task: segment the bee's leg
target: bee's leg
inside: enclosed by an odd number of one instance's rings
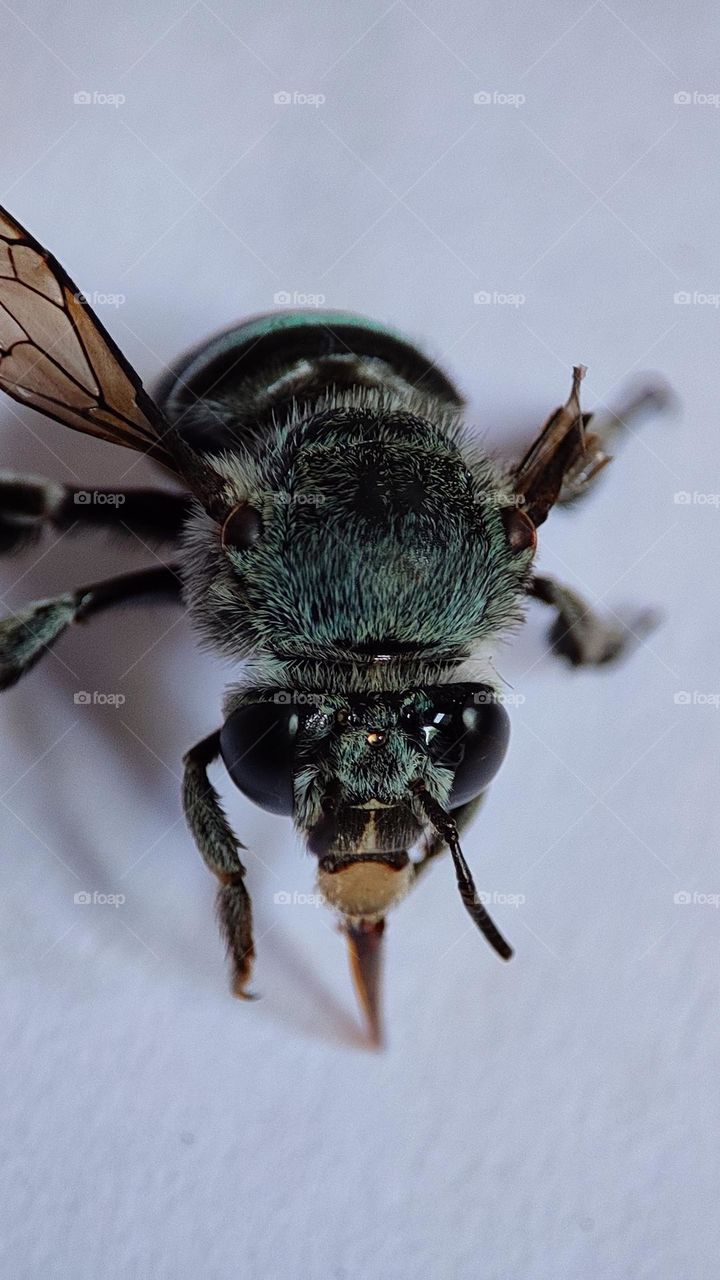
[[[415,873],[413,883],[416,883],[421,874],[430,866],[436,857],[446,851],[448,847],[442,837],[434,833],[429,833],[424,838],[421,847],[421,856],[414,864]],[[453,819],[460,834],[470,824],[484,801],[485,793],[450,811],[450,815]]]
[[[548,577],[534,576],[528,589],[530,596],[554,607],[557,615],[550,629],[549,637],[553,650],[574,665],[600,665],[614,660],[625,654],[654,629],[659,620],[657,613],[648,609],[638,612],[626,621],[616,615],[612,619],[599,616],[576,592]]]
[[[661,382],[645,386],[627,399],[616,411],[583,415],[585,446],[584,452],[564,474],[557,505],[569,505],[586,495],[591,489],[600,473],[612,459],[612,450],[616,442],[635,424],[647,414],[664,410],[673,400],[672,392]]]
[[[218,795],[208,778],[207,769],[220,755],[220,732],[216,731],[191,749],[184,757],[183,803],[186,821],[205,862],[220,883],[217,902],[218,918],[232,959],[234,972],[233,987],[235,995],[242,998],[252,998],[246,989],[251,973],[254,956],[251,901],[244,882],[245,870],[238,851],[243,848],[229,825]]]
[[[51,599],[40,601],[0,621],[0,690],[10,687],[49,649],[73,622],[82,622],[111,607],[130,603],[153,602],[182,603],[180,578],[175,566],[162,566],[121,575]]]
[[[190,505],[190,498],[185,494],[157,489],[85,489],[64,485],[36,476],[0,471],[0,554],[12,553],[37,540],[45,530],[89,530],[95,528],[107,529],[154,543],[177,543]]]

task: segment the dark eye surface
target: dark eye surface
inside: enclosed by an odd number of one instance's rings
[[[230,716],[223,726],[220,736],[221,755],[230,777],[243,794],[263,809],[276,814],[291,816],[294,808],[293,769],[299,718],[298,710],[290,704],[258,703],[241,707]]]
[[[423,717],[423,733],[431,758],[438,763],[454,770],[454,780],[449,799],[450,806],[454,808],[480,795],[497,774],[507,752],[511,723],[505,709],[494,697],[490,689],[479,688],[455,705],[438,705]]]
[[[234,508],[227,517],[222,527],[221,534],[222,547],[232,547],[238,550],[246,550],[252,547],[261,537],[263,530],[263,524],[260,512],[249,503],[243,502]]]

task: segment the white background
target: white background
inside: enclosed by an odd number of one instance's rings
[[[718,109],[700,96],[719,93],[715,5],[451,3],[370,0],[357,5],[131,3],[2,5],[1,201],[58,256],[86,293],[125,295],[97,310],[142,376],[152,381],[176,353],[226,323],[273,307],[276,292],[307,294],[390,321],[425,343],[468,393],[472,421],[511,456],[567,394],[572,362],[586,362],[585,405],[614,403],[631,375],[657,369],[675,388],[682,408],[634,432],[594,498],[575,514],[556,513],[542,532],[540,562],[606,609],[657,605],[666,618],[649,642],[618,669],[570,673],[546,651],[547,615],[536,605],[522,634],[495,661],[519,695],[510,757],[465,847],[482,890],[525,900],[493,911],[517,949],[511,966],[501,966],[467,921],[444,862],[391,920],[386,972],[389,1047],[379,1056],[363,1047],[341,941],[324,909],[274,904],[275,892],[312,893],[313,872],[286,823],[261,814],[220,783],[250,858],[258,947],[255,1006],[233,1002],[213,915],[214,889],[179,816],[179,760],[189,745],[216,727],[227,668],[197,650],[185,621],[162,608],[110,616],[74,633],[2,702],[3,990],[3,1275],[174,1280],[187,1277],[410,1278],[703,1280],[717,1273],[719,911],[704,898],[718,894],[717,811],[717,699],[720,355],[718,273]],[[72,434],[3,400],[0,464],[87,485],[153,480],[132,455]],[[8,607],[155,559],[141,546],[63,536],[1,567]],[[123,693],[124,707],[75,705],[77,690]],[[123,907],[74,905],[80,891],[125,894]],[[525,295],[522,305],[474,303],[477,292]],[[274,103],[278,91],[325,96],[321,105]],[[125,97],[124,103],[74,104],[78,92]]]

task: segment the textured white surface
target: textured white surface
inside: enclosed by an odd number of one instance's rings
[[[675,893],[718,894],[718,708],[674,702],[677,691],[718,695],[718,509],[708,501],[674,502],[675,493],[718,495],[719,310],[708,302],[673,303],[673,294],[718,291],[718,110],[696,96],[718,91],[715,6],[626,3],[434,6],[424,0],[319,5],[132,3],[3,6],[2,200],[64,263],[88,294],[125,294],[123,305],[97,307],[126,354],[149,380],[182,348],[237,317],[272,308],[276,292],[308,294],[391,321],[426,342],[469,393],[473,418],[495,441],[519,448],[566,393],[573,361],[587,362],[586,405],[613,400],[628,374],[655,367],[677,388],[684,413],[649,423],[626,446],[598,494],[574,515],[556,514],[543,531],[541,563],[607,606],[657,604],[667,617],[649,644],[618,670],[569,674],[546,653],[540,607],[497,665],[520,694],[510,758],[465,846],[481,888],[526,899],[493,908],[518,953],[502,967],[465,921],[449,866],[440,866],[391,921],[386,976],[389,1049],[376,1057],[361,1048],[342,944],[322,910],[275,905],[276,891],[312,891],[312,871],[282,822],[253,811],[222,785],[241,838],[263,858],[251,863],[263,1000],[248,1008],[231,1001],[213,917],[213,887],[179,818],[178,777],[181,752],[216,725],[226,670],[196,651],[185,623],[160,610],[109,618],[71,637],[2,702],[3,1276],[139,1280],[252,1277],[532,1280],[704,1280],[717,1271],[719,911],[705,901],[676,905]],[[129,458],[2,403],[2,463],[89,485],[119,482]],[[153,558],[96,539],[68,539],[2,566],[5,602],[17,604]],[[79,690],[124,693],[123,708],[75,706]],[[74,905],[79,891],[125,894],[123,907]],[[276,92],[326,95],[323,105],[275,105]],[[475,292],[525,295],[523,306],[473,303]],[[78,90],[126,101],[75,105]]]

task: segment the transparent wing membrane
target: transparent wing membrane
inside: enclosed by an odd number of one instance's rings
[[[15,399],[76,430],[149,454],[177,470],[172,458],[162,443],[163,419],[130,365],[60,264],[4,210],[0,208],[0,388]]]

